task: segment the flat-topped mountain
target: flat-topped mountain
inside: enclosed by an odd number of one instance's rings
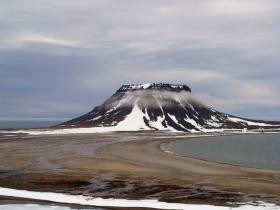
[[[255,120],[246,119],[233,116],[219,112],[205,105],[193,97],[191,90],[187,85],[180,85],[160,83],[150,83],[152,84],[123,85],[109,98],[105,102],[88,113],[84,115],[56,126],[58,128],[84,128],[99,127],[108,128],[107,131],[127,131],[150,130],[176,131],[195,132],[204,131],[206,132],[215,130],[232,129],[264,129],[280,127],[280,123],[278,122]]]
[[[131,91],[140,90],[164,90],[178,92],[184,90],[191,92],[191,90],[188,86],[184,85],[167,84],[163,83],[151,83],[146,84],[139,84],[135,85],[131,84],[127,85],[122,85],[117,92],[123,92],[131,90]]]

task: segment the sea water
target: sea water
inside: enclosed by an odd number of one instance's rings
[[[0,120],[0,129],[11,129],[28,128],[41,128],[53,126],[63,122],[67,120]]]
[[[223,163],[243,166],[271,170],[280,170],[280,134],[248,134],[244,135],[221,136],[209,137],[193,138],[191,139],[177,140],[166,145],[165,149],[177,154],[194,158],[218,162]]]

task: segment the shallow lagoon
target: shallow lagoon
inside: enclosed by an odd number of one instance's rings
[[[280,170],[280,134],[247,134],[243,135],[219,136],[211,137],[207,137],[195,138],[183,140],[177,140],[172,142],[165,146],[165,149],[177,154],[190,157],[212,161],[230,164],[263,169],[272,170]]]

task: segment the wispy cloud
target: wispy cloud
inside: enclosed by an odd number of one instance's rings
[[[231,15],[243,15],[260,14],[271,11],[273,9],[272,5],[267,3],[263,1],[257,0],[253,1],[247,0],[237,0],[233,1],[223,0],[215,0],[208,2],[208,7],[209,5],[211,10],[212,9],[214,14]]]
[[[23,34],[18,34],[15,36],[9,37],[11,38],[7,40],[11,47],[12,46],[21,46],[34,43],[56,45],[66,47],[76,47],[80,46],[79,42],[67,40],[65,39],[51,36],[37,33],[25,33]]]

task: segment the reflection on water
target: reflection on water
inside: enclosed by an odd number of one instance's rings
[[[272,170],[280,170],[280,134],[256,134],[252,135],[242,135],[226,136],[210,137],[196,138],[184,140],[178,140],[171,143],[165,146],[166,149],[178,154],[185,156],[219,162],[238,165],[265,169]]]

